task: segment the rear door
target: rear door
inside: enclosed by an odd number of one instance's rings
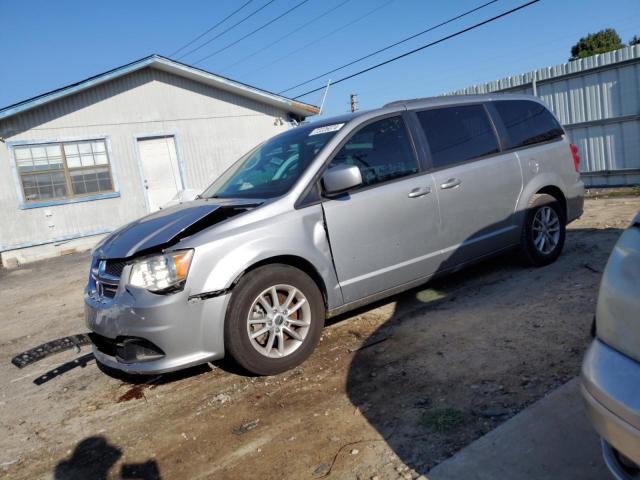
[[[394,116],[375,121],[361,128],[352,135],[334,156],[328,168],[341,164],[358,165],[362,174],[364,185],[346,195],[322,202],[336,270],[345,302],[348,303],[428,275],[438,268],[437,238],[438,212],[432,175],[420,171],[414,147],[402,117]]]
[[[488,112],[483,104],[466,104],[447,107],[442,107],[416,112],[417,117],[427,140],[441,215],[440,246],[445,252],[443,268],[448,268],[500,249],[518,242],[519,235],[518,223],[514,213],[522,187],[522,174],[517,157],[511,152],[501,153],[498,137]]]

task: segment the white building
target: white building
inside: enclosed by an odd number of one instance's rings
[[[157,55],[153,55],[132,63],[0,110],[0,254],[3,264],[8,266],[89,247],[105,234],[126,223],[155,210],[184,189],[202,190],[238,157],[265,139],[318,112],[317,107],[297,102]]]

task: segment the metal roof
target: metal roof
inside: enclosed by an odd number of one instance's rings
[[[313,105],[300,102],[224,77],[170,59],[156,54],[149,56],[77,82],[0,109],[0,120],[4,119],[106,82],[146,67],[155,68],[246,97],[277,107],[301,117],[311,116],[319,113],[319,108]]]
[[[610,70],[613,65],[619,66],[628,63],[636,63],[640,61],[640,45],[633,45],[616,50],[564,63],[546,67],[520,74],[503,78],[489,82],[475,85],[443,94],[448,96],[459,95],[485,94],[493,92],[522,88],[530,85],[534,79],[539,84],[550,82],[556,79],[563,78],[579,77],[589,72],[595,72],[601,70]]]

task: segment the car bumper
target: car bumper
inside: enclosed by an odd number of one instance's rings
[[[99,362],[109,367],[129,373],[154,374],[174,371],[224,357],[224,318],[229,294],[206,299],[190,298],[185,291],[167,295],[157,295],[142,289],[122,286],[114,298],[99,300],[85,294],[85,321],[92,334],[94,355]]]
[[[596,338],[588,349],[582,367],[582,391],[586,406],[587,413],[594,427],[603,440],[603,456],[613,474],[620,479],[630,478],[620,460],[618,453],[622,454],[634,463],[640,465],[640,363],[618,352]]]
[[[567,223],[574,221],[582,216],[584,208],[584,197],[585,189],[583,181],[578,181],[566,191],[567,205]]]

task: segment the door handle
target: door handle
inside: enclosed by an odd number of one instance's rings
[[[441,189],[449,189],[454,188],[460,185],[461,184],[461,180],[457,178],[450,178],[452,179],[448,179],[445,183],[441,184]]]
[[[419,198],[424,196],[430,193],[432,189],[428,186],[426,187],[419,187],[415,188],[409,192],[408,197],[411,198]]]

